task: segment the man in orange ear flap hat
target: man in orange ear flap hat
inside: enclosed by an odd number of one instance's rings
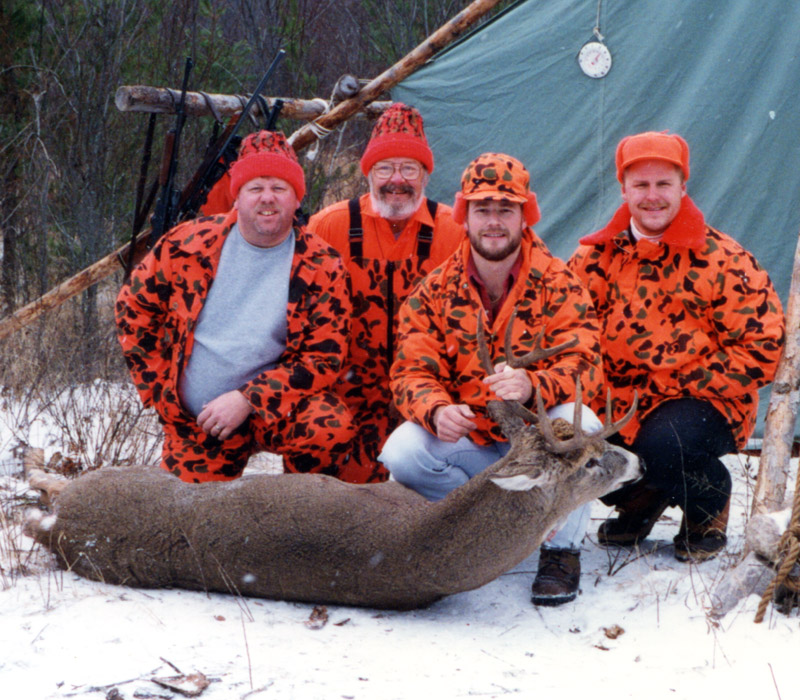
[[[464,172],[453,212],[455,221],[466,224],[466,236],[459,249],[412,292],[401,308],[397,356],[390,374],[395,403],[405,420],[389,437],[379,458],[395,479],[434,501],[442,498],[506,454],[510,444],[486,409],[491,400],[508,399],[532,408],[538,390],[550,416],[572,420],[578,379],[585,399],[596,396],[603,385],[597,320],[586,289],[561,261],[553,256],[531,227],[540,219],[535,195],[529,188],[529,173],[520,161],[506,154],[485,153],[471,162]],[[588,504],[573,512],[566,522],[542,548],[539,569],[533,591],[534,603],[556,606],[576,598],[580,574],[579,551],[589,519]],[[526,367],[512,369],[505,354],[505,335],[511,324],[510,346],[515,357],[531,351],[541,333],[545,348],[576,340],[576,346]],[[477,330],[482,318],[493,372],[488,377],[478,354]],[[582,426],[590,432],[602,427],[595,414],[585,407]]]
[[[784,323],[781,304],[768,276],[753,257],[730,237],[706,224],[703,214],[687,194],[686,183],[690,175],[690,149],[683,137],[665,132],[645,132],[621,139],[616,152],[616,170],[624,202],[604,228],[583,238],[568,264],[589,288],[601,325],[605,376],[612,393],[614,416],[624,415],[638,394],[638,413],[616,436],[645,463],[646,479],[602,499],[620,513],[599,526],[598,541],[604,545],[633,546],[645,539],[664,510],[671,505],[682,509],[683,520],[675,540],[675,556],[682,561],[700,561],[714,557],[725,545],[732,479],[720,457],[744,447],[756,421],[759,388],[772,381],[784,340]],[[601,401],[592,406],[602,413]]]

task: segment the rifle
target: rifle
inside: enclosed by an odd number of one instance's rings
[[[195,216],[205,201],[211,188],[226,171],[236,154],[230,148],[241,124],[256,101],[262,99],[260,95],[279,63],[286,53],[284,49],[279,49],[265,73],[240,114],[231,120],[223,133],[212,148],[208,149],[203,162],[194,175],[182,194],[178,204],[179,220]],[[282,102],[278,106],[277,102],[269,118],[267,126],[274,125],[273,113],[276,118]]]
[[[173,226],[175,222],[177,195],[174,185],[180,142],[180,137],[186,120],[185,103],[189,77],[193,64],[191,58],[187,57],[185,67],[180,99],[176,109],[176,119],[175,126],[166,135],[159,178],[161,191],[151,223],[151,229],[148,244],[148,249],[152,248],[157,240]]]
[[[225,173],[237,155],[238,139],[237,133],[244,117],[246,117],[285,54],[281,48],[277,53],[255,90],[241,112],[230,120],[220,136],[214,138],[206,150],[204,159],[184,189],[178,194],[169,183],[171,171],[173,181],[177,153],[174,136],[166,142],[160,177],[154,186],[163,181],[162,194],[151,224],[151,230],[148,237],[137,240],[137,234],[143,222],[143,215],[149,208],[152,198],[148,198],[143,210],[137,215],[134,224],[134,234],[129,245],[125,250],[127,260],[123,260],[122,255],[117,258],[128,276],[132,268],[157,241],[161,237],[177,223],[195,217],[204,203],[212,187]],[[268,127],[274,128],[275,120],[283,104],[282,100],[277,100],[268,117]],[[176,130],[182,129],[182,122],[176,121]]]

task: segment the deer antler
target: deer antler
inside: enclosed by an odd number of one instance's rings
[[[538,361],[555,355],[566,349],[570,348],[578,344],[577,335],[571,340],[546,349],[542,347],[542,343],[545,333],[544,327],[537,336],[535,340],[534,347],[531,351],[519,357],[513,357],[512,344],[512,327],[517,315],[516,307],[512,312],[505,334],[505,344],[504,346],[507,363],[514,368],[521,368]]]
[[[619,421],[611,423],[612,408],[611,393],[609,389],[607,396],[604,425],[601,430],[593,433],[584,433],[581,426],[582,402],[582,390],[579,378],[576,382],[575,411],[573,421],[574,436],[566,440],[561,440],[555,436],[551,422],[546,413],[541,393],[537,387],[536,397],[538,425],[543,436],[548,450],[553,453],[564,454],[584,447],[591,443],[604,440],[620,430],[633,416],[638,406],[638,393],[634,393],[634,399],[630,408]]]
[[[504,344],[504,350],[507,364],[513,368],[521,368],[552,356],[578,344],[577,336],[571,340],[546,349],[541,346],[545,333],[545,328],[537,335],[532,350],[518,357],[514,357],[512,345],[512,328],[517,316],[517,308],[512,311],[505,333]],[[497,401],[498,409],[493,415],[507,436],[506,424],[510,429],[513,424],[512,416],[533,424],[539,423],[539,416],[531,411],[518,401],[512,400]],[[495,370],[489,352],[484,329],[484,319],[485,315],[482,309],[478,322],[477,332],[478,354],[482,368],[489,374],[494,374]]]

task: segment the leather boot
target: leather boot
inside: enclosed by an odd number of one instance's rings
[[[541,547],[537,574],[532,585],[532,601],[535,605],[550,606],[557,606],[575,599],[578,591],[580,575],[580,550],[547,548]]]
[[[619,516],[615,518],[609,518],[599,526],[597,535],[599,545],[608,546],[612,545],[624,547],[631,547],[637,544],[648,536],[658,519],[669,504],[669,499],[660,491],[651,489],[639,484],[631,490],[630,497],[622,504],[615,506]]]
[[[674,539],[676,559],[683,562],[700,562],[714,558],[725,546],[727,542],[726,532],[730,507],[730,496],[723,509],[716,515],[700,523],[691,522],[684,514],[679,532]]]

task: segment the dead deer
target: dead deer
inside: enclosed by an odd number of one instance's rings
[[[636,456],[604,441],[629,419],[635,407],[617,424],[607,420],[601,433],[586,435],[580,429],[580,409],[572,426],[559,418],[551,423],[538,396],[536,415],[516,402],[491,401],[489,409],[512,444],[508,455],[436,503],[395,482],[354,486],[324,475],[254,474],[229,482],[186,484],[158,467],[103,468],[65,483],[39,470],[28,477],[32,486],[46,493],[55,502],[54,515],[32,514],[27,531],[55,554],[60,566],[91,579],[138,587],[175,587],[296,601],[400,609],[423,607],[444,596],[481,587],[531,555],[558,521],[577,507],[642,476]],[[565,348],[541,349],[541,336],[531,354],[513,360],[507,336],[506,354],[515,364],[534,362]],[[478,341],[484,367],[493,372],[482,332]]]

